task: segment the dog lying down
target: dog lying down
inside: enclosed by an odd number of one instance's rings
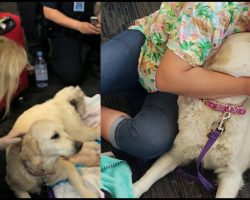
[[[30,198],[29,193],[40,193],[42,184],[47,184],[52,185],[61,180],[68,179],[77,192],[84,198],[98,197],[84,185],[80,176],[75,167],[75,162],[83,164],[86,166],[94,166],[99,164],[99,155],[98,151],[99,147],[94,140],[100,138],[100,127],[93,128],[87,127],[82,121],[85,111],[84,92],[78,87],[66,87],[57,93],[53,99],[49,100],[42,104],[36,105],[26,111],[18,118],[9,134],[22,133],[26,133],[23,139],[22,143],[14,145],[8,148],[6,153],[7,165],[7,170],[6,181],[17,197],[22,198]],[[76,157],[78,153],[87,153],[86,146],[91,150],[96,150],[94,156],[83,156],[82,160]]]
[[[197,159],[208,140],[208,136],[209,130],[218,127],[218,119],[220,123],[223,112],[214,110],[216,104],[222,107],[216,106],[216,108],[227,108],[229,118],[222,123],[225,129],[205,156],[202,161],[202,166],[207,169],[213,169],[218,175],[218,187],[216,195],[217,198],[236,197],[243,184],[242,174],[250,167],[250,135],[249,131],[250,127],[250,101],[247,96],[241,96],[226,98],[222,98],[214,100],[206,105],[205,101],[195,98],[179,96],[178,100],[179,112],[178,124],[179,126],[179,132],[174,142],[172,149],[159,158],[140,180],[134,184],[134,191],[136,196],[139,197],[151,187],[155,182],[174,170],[176,167],[184,165],[188,163],[192,160]],[[216,71],[232,75],[238,77],[250,77],[250,33],[238,33],[226,38],[219,50],[210,57],[205,64],[204,67],[210,70]]]

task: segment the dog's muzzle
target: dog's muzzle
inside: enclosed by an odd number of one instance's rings
[[[76,153],[77,153],[82,149],[83,143],[78,141],[75,141],[74,145]]]

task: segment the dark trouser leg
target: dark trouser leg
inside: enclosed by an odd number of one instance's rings
[[[102,94],[106,94],[119,92],[126,91],[134,89],[140,85],[138,80],[139,80],[137,69],[138,65],[138,60],[141,48],[144,43],[145,39],[144,35],[138,31],[125,31],[115,37],[102,45],[101,46],[101,90]]]
[[[125,118],[118,118],[113,124],[110,135],[110,138],[112,145],[121,150],[134,156],[145,159],[150,159],[155,158],[160,156],[171,148],[173,142],[178,131],[177,121],[178,115],[177,96],[172,94],[166,93],[162,93],[158,92],[156,93],[148,94],[148,95],[141,110],[135,117],[131,119]]]
[[[98,35],[88,35],[90,36],[85,36],[83,37],[83,41],[89,48],[89,50],[86,55],[86,65],[87,65],[89,70],[96,78],[100,78],[100,36]]]
[[[53,50],[52,60],[51,64],[53,69],[55,73],[62,82],[63,84],[68,85],[74,85],[79,84],[83,74],[83,67],[81,61],[81,41],[72,37],[66,36],[62,36],[58,37],[55,37],[51,38],[51,42]]]
[[[35,57],[37,51],[42,50],[44,53],[46,59],[49,51],[49,48],[48,39],[39,34],[38,27],[37,17],[39,13],[39,2],[17,2],[18,8],[19,11],[22,24],[26,38],[29,52],[33,57]],[[33,63],[33,59],[31,62]]]

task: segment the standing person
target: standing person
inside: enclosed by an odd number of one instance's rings
[[[102,94],[112,93],[127,90],[133,90],[139,83],[148,93],[140,112],[133,119],[126,113],[103,106],[101,112],[101,129],[102,137],[108,141],[115,147],[134,156],[145,159],[150,159],[158,157],[169,150],[178,132],[177,120],[178,116],[177,95],[189,96],[199,98],[214,98],[241,95],[250,95],[250,78],[237,78],[218,72],[209,71],[201,67],[212,51],[220,47],[223,40],[230,35],[240,32],[250,31],[249,8],[249,2],[163,2],[159,10],[146,17],[135,21],[134,25],[101,46],[101,88]]]
[[[100,35],[101,29],[99,21],[96,25],[90,24],[90,17],[94,15],[94,10],[95,2],[40,2],[43,6],[43,13],[45,18],[53,23],[52,30],[50,34],[52,47],[53,48],[52,65],[53,70],[63,83],[66,85],[78,84],[80,80],[83,73],[83,68],[90,68],[94,69],[99,74],[100,40]],[[90,48],[90,49],[86,56],[86,62],[84,67],[81,62],[81,53],[82,43],[87,44]]]
[[[46,60],[47,60],[49,51],[49,46],[48,39],[43,33],[40,22],[41,21],[42,13],[42,7],[40,3],[38,2],[17,2],[18,9],[19,11],[22,24],[26,38],[27,42],[28,52],[32,57],[30,60],[31,64],[34,64],[34,61],[36,56],[36,52],[38,51],[42,51]]]

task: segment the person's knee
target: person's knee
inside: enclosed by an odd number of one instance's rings
[[[167,131],[163,133],[164,132],[157,132],[156,128],[153,132],[153,130],[137,130],[141,132],[139,133],[138,134],[138,150],[140,147],[140,155],[138,155],[140,158],[149,159],[155,158],[160,156],[166,152],[169,151],[172,145],[174,138],[173,136],[176,134],[168,132]],[[145,136],[144,134],[145,132]]]
[[[145,159],[150,159],[155,158],[160,156],[166,152],[171,148],[172,144],[177,133],[177,129],[175,125],[169,126],[164,130],[156,126],[151,126],[151,128],[144,126],[137,127],[133,119],[130,120],[123,124],[123,125],[118,132],[120,132],[118,136],[118,145],[122,150],[127,152],[137,157]]]

